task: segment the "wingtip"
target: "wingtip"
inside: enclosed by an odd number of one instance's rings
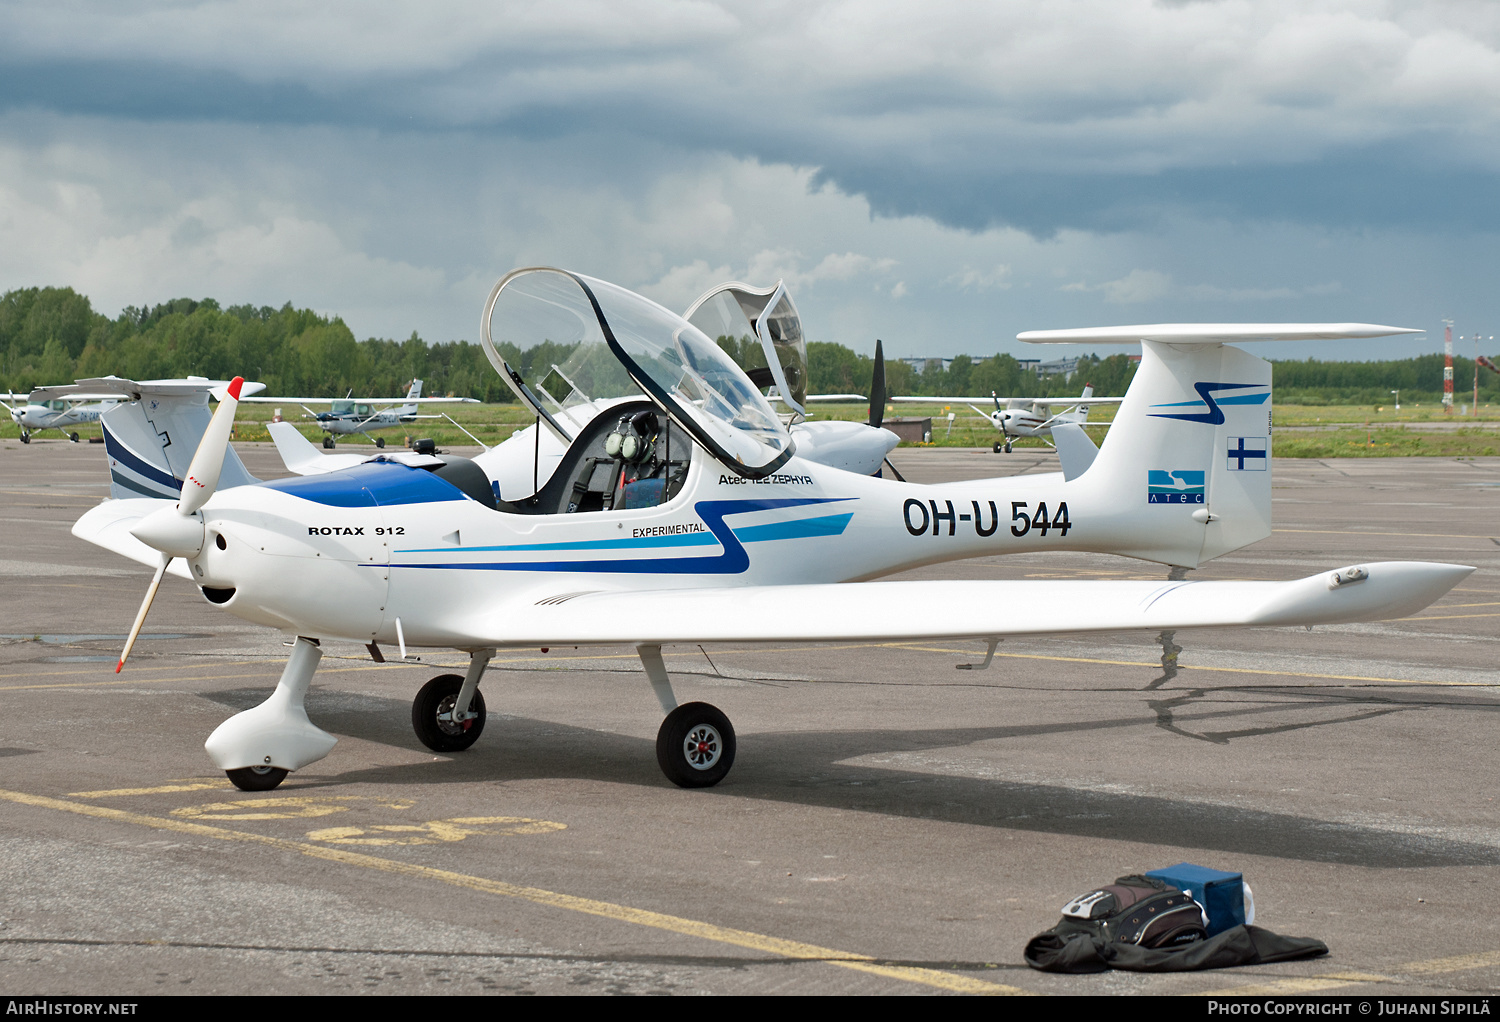
[[[230,383],[228,389],[228,395],[237,401],[239,401],[244,381],[242,377],[236,376]]]
[[[123,667],[124,661],[122,658],[117,664],[115,671],[116,674],[120,673]]]

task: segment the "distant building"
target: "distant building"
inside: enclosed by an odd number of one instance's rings
[[[1039,376],[1051,376],[1056,375],[1069,376],[1076,372],[1079,361],[1077,357],[1073,357],[1047,361],[1036,359],[1016,359],[1022,370],[1031,370]],[[898,359],[920,374],[929,371],[947,371],[955,359],[949,357],[909,357]]]
[[[931,357],[908,357],[897,360],[910,366],[916,373],[921,374],[929,370],[936,371],[946,371],[951,365],[954,360],[953,358]]]

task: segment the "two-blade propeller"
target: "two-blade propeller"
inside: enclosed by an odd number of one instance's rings
[[[883,421],[883,417],[886,400],[885,385],[885,368],[882,341],[877,339],[876,344],[871,386],[868,424],[873,428],[881,428]]]
[[[887,396],[885,366],[882,341],[877,339],[876,344],[870,394],[870,408],[867,423],[870,427],[878,429],[882,427]],[[898,481],[905,482],[904,478],[887,457],[883,463]]]
[[[128,635],[115,672],[121,671],[139,634],[166,570],[174,556],[192,558],[201,552],[205,539],[205,526],[199,511],[216,490],[227,454],[229,439],[244,379],[237,376],[229,384],[195,452],[182,486],[180,498],[175,507],[163,508],[147,516],[131,530],[133,536],[162,553],[162,558]]]

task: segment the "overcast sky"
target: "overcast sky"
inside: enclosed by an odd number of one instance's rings
[[[37,2],[10,0],[0,7],[0,286],[73,285],[106,313],[184,295],[279,306],[286,301],[342,316],[358,336],[475,340],[482,303],[493,281],[515,265],[555,264],[616,281],[680,310],[712,283],[788,281],[811,338],[904,355],[1019,353],[1018,330],[1171,321],[1367,321],[1428,329],[1425,339],[1266,346],[1262,354],[1368,359],[1440,349],[1443,317],[1463,336],[1500,334],[1500,4],[1489,2],[1054,0],[1043,2],[586,2]]]

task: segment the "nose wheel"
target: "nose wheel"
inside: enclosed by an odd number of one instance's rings
[[[726,776],[733,764],[736,748],[736,739],[730,720],[717,707],[701,702],[692,702],[677,707],[666,716],[659,730],[656,746],[658,762],[666,777],[679,786],[687,788],[701,788],[716,785]]]
[[[481,693],[475,689],[466,719],[454,720],[455,703],[465,680],[461,675],[449,674],[436,677],[423,686],[415,698],[412,707],[412,723],[417,736],[427,748],[440,752],[455,752],[467,749],[476,742],[483,730],[486,718],[485,704]]]
[[[288,770],[269,766],[253,766],[226,771],[226,776],[239,790],[255,792],[274,790],[288,775]]]
[[[323,441],[323,447],[326,449],[333,449],[335,446],[335,442],[332,436],[326,436]]]

